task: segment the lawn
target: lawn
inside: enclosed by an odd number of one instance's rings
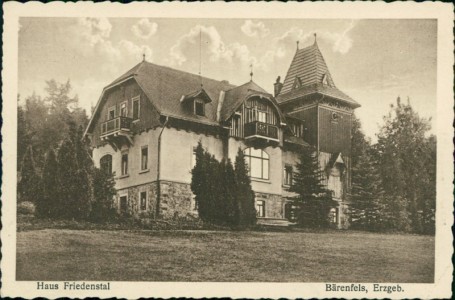
[[[17,232],[17,280],[50,281],[88,280],[101,281],[263,281],[286,282],[420,282],[430,283],[434,281],[434,237],[409,235],[376,234],[372,233],[335,231],[323,233],[297,232],[171,231],[103,231],[47,229]]]

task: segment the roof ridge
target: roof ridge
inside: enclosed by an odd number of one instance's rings
[[[109,87],[130,76],[135,74],[137,71],[133,73],[128,76],[125,76],[130,73],[136,68],[138,68],[139,70],[140,65],[144,62],[140,62],[130,69],[122,74],[109,84],[105,87]]]
[[[182,70],[177,69],[162,65],[160,65],[153,63],[145,61],[145,63],[155,66],[160,68],[169,70],[171,71],[183,73],[198,77],[201,77],[202,79],[214,82],[221,83],[224,81],[228,83],[226,84],[230,86],[233,88],[237,87],[237,86],[230,83],[226,80],[222,79],[223,80],[219,80],[202,76],[201,76],[197,74]]]

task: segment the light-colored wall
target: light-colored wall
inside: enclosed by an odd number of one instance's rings
[[[282,171],[282,151],[280,147],[269,146],[262,149],[269,155],[269,178],[270,179],[266,180],[251,178],[252,189],[256,192],[278,194],[282,193],[283,172]],[[228,149],[228,156],[234,164],[239,147],[243,150],[248,147],[243,141],[233,138],[229,138]]]
[[[294,173],[296,170],[296,165],[298,164],[299,160],[299,154],[295,152],[291,151],[283,151],[282,154],[282,179],[283,193],[282,193],[284,197],[292,197],[296,195],[295,193],[292,193],[288,191],[289,187],[284,185],[284,171],[285,165],[292,165]]]
[[[134,145],[129,147],[124,145],[121,150],[115,151],[109,144],[93,149],[93,159],[96,166],[100,168],[100,160],[104,155],[108,154],[112,155],[112,171],[115,172],[116,189],[118,190],[155,181],[157,177],[157,140],[159,132],[162,128],[158,128],[136,135],[133,138]],[[148,145],[148,171],[141,171],[141,147]],[[128,176],[121,176],[121,156],[124,151],[128,152]]]
[[[161,138],[161,163],[160,180],[165,180],[183,183],[191,183],[191,172],[193,161],[193,147],[197,147],[199,141],[201,141],[203,147],[207,150],[219,160],[223,159],[223,144],[221,139],[211,135],[203,135],[183,130],[179,130],[172,128],[165,128]]]

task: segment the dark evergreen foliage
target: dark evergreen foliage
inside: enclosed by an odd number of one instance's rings
[[[191,188],[196,198],[199,216],[203,221],[219,225],[238,226],[247,226],[255,224],[256,220],[256,212],[254,202],[254,194],[251,187],[243,154],[240,150],[236,158],[235,171],[230,160],[218,162],[212,155],[203,149],[202,145],[200,142],[196,150],[196,164],[192,171],[192,177]]]
[[[360,157],[356,157],[356,164],[352,168],[352,184],[349,196],[350,206],[350,224],[353,229],[358,229],[374,231],[378,231],[383,230],[385,225],[383,205],[384,197],[384,192],[382,188],[380,175],[376,164],[372,160],[372,156],[365,151]]]
[[[37,204],[36,208],[39,217],[47,217],[54,218],[58,217],[59,211],[59,207],[63,204],[58,202],[61,196],[60,191],[60,185],[58,174],[58,164],[56,156],[54,150],[49,150],[46,157],[45,167],[44,165],[42,180],[43,184],[43,196]]]
[[[79,210],[78,205],[78,196],[82,187],[77,184],[75,180],[79,174],[75,148],[73,143],[69,137],[63,143],[58,152],[58,176],[59,180],[60,196],[58,200],[58,217],[66,219],[80,219],[81,216],[75,213]]]
[[[235,172],[233,164],[232,163],[229,158],[225,164],[222,161],[223,169],[223,182],[221,194],[223,197],[223,208],[225,212],[224,216],[226,224],[232,225],[236,225],[240,223],[240,207],[239,207],[236,195],[237,193],[237,184]]]
[[[117,216],[117,212],[114,206],[113,199],[116,193],[114,179],[112,174],[108,174],[97,168],[93,168],[92,179],[93,177],[93,196],[94,200],[91,207],[90,220],[96,222],[102,222],[111,221],[115,220]]]
[[[255,196],[251,186],[251,181],[248,175],[248,168],[245,159],[243,151],[239,148],[235,161],[235,178],[236,184],[235,195],[238,202],[239,212],[239,225],[246,226],[254,225],[256,221]]]
[[[18,189],[17,189],[19,201],[25,201],[36,202],[41,196],[42,188],[41,179],[36,167],[35,164],[32,145],[29,145],[22,161],[21,166],[20,180],[18,183]]]
[[[29,138],[27,135],[27,126],[25,118],[25,114],[24,109],[20,106],[18,105],[17,110],[18,108],[17,114],[18,118],[17,131],[17,158],[18,156],[17,165],[17,171],[20,171],[21,167],[21,163],[24,157],[25,151],[26,153],[27,146],[29,143]]]
[[[296,166],[296,171],[293,175],[293,184],[289,190],[298,194],[294,199],[294,203],[298,209],[296,213],[297,222],[301,227],[322,228],[330,226],[329,213],[332,208],[337,206],[336,202],[332,200],[331,192],[327,190],[323,184],[323,173],[319,166],[317,153],[312,147],[302,147],[299,158],[299,162]]]

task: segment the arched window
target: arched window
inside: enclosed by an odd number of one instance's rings
[[[249,176],[253,178],[265,179],[269,179],[269,155],[264,151],[260,149],[248,148],[244,150],[244,153],[246,162],[249,168]]]
[[[108,155],[104,155],[100,160],[100,169],[107,174],[112,174],[112,155],[106,154]]]

